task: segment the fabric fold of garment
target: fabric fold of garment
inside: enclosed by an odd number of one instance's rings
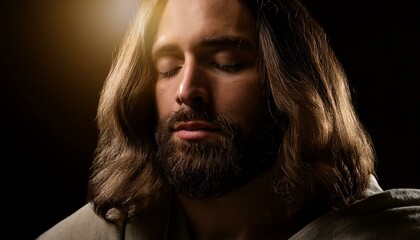
[[[409,189],[405,188],[384,190],[380,187],[375,177],[371,175],[369,187],[365,191],[366,197],[346,208],[330,212],[308,224],[292,236],[290,240],[306,239],[356,239],[361,240],[366,239],[420,239],[420,189]],[[87,204],[71,215],[63,220],[41,235],[37,240],[50,240],[54,239],[71,240],[119,239],[130,240],[160,240],[175,239],[186,240],[190,239],[185,217],[179,204],[170,196],[166,196],[162,200],[145,211],[141,212],[134,220],[120,227],[105,220],[94,213],[91,204]]]

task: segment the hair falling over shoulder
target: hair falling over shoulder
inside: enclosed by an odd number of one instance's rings
[[[348,84],[343,68],[329,45],[327,37],[324,31],[309,14],[302,4],[296,0],[247,0],[242,2],[247,5],[255,16],[259,45],[259,61],[261,76],[271,108],[273,120],[283,131],[283,138],[279,149],[276,165],[277,177],[273,184],[274,190],[288,199],[292,207],[297,210],[314,201],[322,201],[330,207],[338,207],[352,202],[358,198],[367,185],[369,174],[374,172],[374,152],[370,138],[360,122],[353,106]],[[89,185],[89,199],[94,205],[96,211],[105,218],[111,209],[117,209],[122,217],[133,215],[150,204],[167,190],[154,164],[156,148],[154,133],[156,119],[154,105],[154,82],[156,78],[151,58],[151,44],[165,2],[156,0],[143,0],[139,5],[138,15],[134,19],[121,47],[102,90],[97,115],[99,138]]]

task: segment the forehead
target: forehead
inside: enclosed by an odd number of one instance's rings
[[[227,37],[241,39],[252,44],[256,43],[255,23],[251,13],[243,4],[236,0],[169,0],[163,10],[156,34],[154,40],[154,49],[158,46],[168,44],[175,44],[181,47],[188,47],[200,42],[204,39],[219,38]]]

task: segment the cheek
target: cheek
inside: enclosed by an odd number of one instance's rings
[[[248,122],[258,117],[262,116],[265,111],[264,99],[261,88],[254,81],[250,81],[246,84],[235,84],[229,87],[222,88],[220,92],[222,93],[219,99],[220,101],[218,105],[224,109],[220,111],[222,111],[235,117],[240,121]]]
[[[156,84],[155,89],[155,93],[156,111],[158,119],[161,120],[165,118],[166,116],[170,114],[172,105],[173,105],[173,99],[171,93],[171,92],[168,88],[160,86],[159,84]]]

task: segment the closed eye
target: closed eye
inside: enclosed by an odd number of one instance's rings
[[[177,67],[173,69],[165,72],[159,72],[160,79],[161,78],[170,78],[176,75],[182,67]]]
[[[220,64],[215,62],[211,62],[210,65],[220,70],[231,73],[234,73],[240,70],[243,66],[243,64],[233,63],[234,64],[230,64],[224,65],[226,64]]]

